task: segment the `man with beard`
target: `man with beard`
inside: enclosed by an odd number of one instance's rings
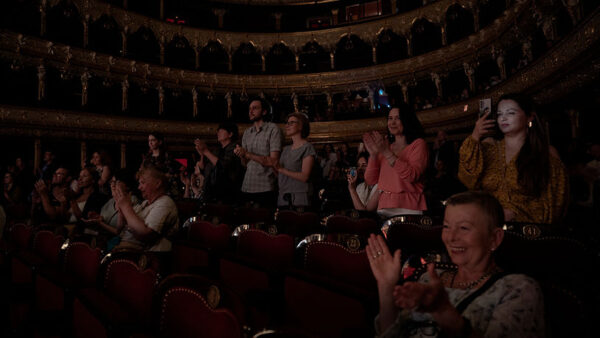
[[[259,97],[250,101],[249,110],[249,116],[252,126],[245,131],[242,138],[242,146],[237,145],[234,151],[236,155],[240,157],[242,163],[247,168],[241,189],[247,202],[252,202],[262,207],[274,207],[277,195],[276,182],[276,176],[272,168],[274,164],[278,163],[281,151],[282,141],[282,135],[281,131],[276,124],[264,120],[268,112],[268,103]]]

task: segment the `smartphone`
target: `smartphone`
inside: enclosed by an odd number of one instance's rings
[[[356,177],[357,173],[357,168],[355,167],[350,167],[349,169],[349,173],[351,177]]]
[[[479,103],[479,115],[477,116],[481,117],[487,113],[492,111],[492,102],[491,98],[484,98],[486,99],[481,99]],[[492,114],[490,114],[487,119],[492,119]]]

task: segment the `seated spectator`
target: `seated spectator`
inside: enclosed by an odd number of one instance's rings
[[[83,168],[80,173],[78,180],[79,191],[75,192],[69,188],[64,188],[63,193],[64,199],[61,203],[63,218],[67,220],[67,223],[75,223],[83,219],[87,219],[90,212],[98,213],[107,200],[107,196],[98,192],[97,179],[98,179],[97,172],[92,168]]]
[[[203,141],[196,139],[195,144],[197,152],[203,157],[203,163],[210,166],[204,185],[205,200],[210,201],[218,201],[230,204],[237,202],[240,198],[241,187],[244,177],[244,168],[239,157],[235,155],[234,150],[239,136],[238,127],[234,123],[228,122],[224,122],[219,125],[217,129],[217,140],[220,145],[220,149],[216,155],[211,152]]]
[[[34,219],[34,223],[42,223],[55,221],[59,221],[62,211],[61,204],[66,202],[65,194],[66,188],[70,188],[71,178],[69,175],[69,170],[63,166],[58,166],[52,177],[49,188],[45,181],[41,179],[36,182],[34,186],[35,189],[32,195],[32,218]]]
[[[192,174],[190,174],[186,171],[182,172],[180,176],[185,188],[183,198],[194,199],[202,199],[204,195],[205,176],[203,175],[204,167],[204,156],[201,156],[194,166]]]
[[[375,325],[378,337],[420,337],[424,336],[445,337],[545,337],[544,310],[542,291],[536,281],[522,274],[507,274],[496,265],[493,254],[503,240],[503,208],[491,194],[480,192],[465,192],[453,196],[447,201],[442,239],[452,262],[456,265],[456,269],[437,270],[432,262],[425,273],[416,282],[406,281],[401,285],[397,285],[401,275],[401,251],[390,252],[382,236],[371,235],[366,250],[371,268],[378,285],[380,311],[375,321]]]
[[[106,251],[110,251],[114,245],[120,241],[120,237],[118,236],[122,231],[124,224],[119,224],[118,220],[119,216],[114,197],[111,197],[102,207],[99,214],[93,211],[88,213],[88,217],[82,220],[86,227],[98,230],[102,233],[107,234],[115,239],[109,240],[109,246]],[[134,207],[138,205],[141,202],[135,193],[137,183],[133,174],[128,169],[120,169],[115,172],[114,175],[109,182],[110,184],[113,196],[117,187],[127,193],[131,193],[131,202]]]
[[[347,175],[348,183],[348,188],[353,204],[355,210],[365,210],[372,211],[376,210],[379,198],[379,192],[377,188],[377,184],[369,185],[364,181],[364,174],[367,166],[369,154],[367,152],[359,154],[356,168],[350,168],[350,169]]]
[[[489,113],[482,116],[477,122],[472,134],[463,143],[459,152],[460,157],[458,177],[469,190],[486,190],[498,199],[504,208],[506,221],[545,223],[558,223],[566,214],[568,180],[565,169],[554,148],[549,146],[544,127],[538,118],[530,99],[515,95],[503,95],[497,105],[497,120],[488,119]],[[483,143],[484,136],[495,128],[497,122],[503,139],[497,141],[488,139]]]
[[[4,175],[4,179],[3,192],[0,198],[0,203],[6,207],[18,205],[22,205],[25,201],[25,197],[24,193],[20,187],[16,183],[13,176],[13,173],[7,171]]]
[[[121,241],[114,250],[141,250],[159,252],[171,251],[172,244],[168,237],[176,231],[179,223],[177,207],[174,201],[167,195],[168,179],[165,173],[153,166],[148,166],[138,172],[139,188],[144,200],[141,204],[134,206],[132,202],[131,192],[126,191],[123,186],[116,186],[114,196],[116,208],[119,212],[120,223],[126,227],[121,236]]]
[[[99,177],[98,182],[99,191],[104,194],[108,195],[110,192],[110,180],[112,176],[110,167],[111,163],[110,157],[106,151],[97,151],[94,152],[90,161],[90,164],[94,167],[97,172]]]

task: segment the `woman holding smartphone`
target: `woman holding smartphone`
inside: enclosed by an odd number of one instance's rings
[[[498,103],[496,120],[488,120],[488,113],[479,118],[472,133],[463,143],[460,149],[459,178],[469,190],[484,190],[493,194],[503,206],[506,220],[511,221],[543,223],[556,223],[563,217],[566,211],[568,180],[565,170],[555,150],[549,145],[545,131],[536,114],[531,100],[526,97],[510,94],[501,97]],[[481,141],[485,135],[495,128],[496,121],[503,137],[498,140]]]
[[[427,209],[425,197],[423,193],[423,175],[427,167],[428,151],[426,143],[422,137],[423,129],[420,122],[408,105],[401,104],[392,106],[388,116],[387,124],[389,136],[385,137],[376,131],[363,135],[363,142],[370,156],[365,174],[365,181],[371,185],[378,184],[378,189],[380,193],[377,210],[382,217],[391,217],[403,214],[421,214]]]

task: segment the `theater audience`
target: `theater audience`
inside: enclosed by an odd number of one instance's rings
[[[42,163],[40,167],[36,169],[36,174],[35,172],[37,178],[43,180],[48,183],[53,179],[53,175],[57,168],[55,161],[55,156],[51,150],[46,150],[44,154]]]
[[[292,139],[292,144],[284,147],[279,161],[274,168],[278,175],[278,181],[279,191],[277,205],[281,208],[305,208],[311,205],[313,190],[312,183],[310,179],[313,166],[315,162],[316,152],[312,144],[307,141],[310,131],[310,126],[308,118],[304,114],[298,113],[293,113],[288,115],[285,127],[285,134]]]
[[[180,174],[181,180],[185,187],[184,191],[183,198],[192,199],[204,199],[204,193],[205,177],[203,173],[205,168],[204,161],[205,157],[201,155],[200,159],[196,163],[193,168],[193,172],[189,174],[186,170]]]
[[[252,124],[244,133],[242,139],[242,146],[236,145],[234,152],[240,158],[242,163],[246,168],[241,190],[245,201],[261,207],[274,207],[276,204],[277,192],[277,179],[273,170],[273,166],[279,161],[282,143],[282,136],[281,131],[277,125],[266,120],[269,114],[269,105],[263,98],[255,98],[250,101],[249,108],[249,118]]]
[[[102,207],[107,201],[107,196],[99,192],[97,184],[98,178],[97,172],[91,167],[81,169],[78,181],[79,190],[76,192],[68,188],[64,188],[63,191],[64,201],[61,201],[62,214],[67,223],[75,223],[83,219],[87,219],[90,212],[99,213]]]
[[[428,152],[427,145],[421,137],[423,129],[414,112],[405,104],[392,106],[388,116],[387,124],[389,136],[385,137],[376,131],[370,132],[363,135],[363,142],[370,156],[365,174],[365,181],[369,184],[378,184],[378,188],[381,192],[378,205],[378,213],[383,217],[390,217],[402,214],[420,214],[427,209],[424,193],[423,176],[427,166]]]
[[[49,188],[45,181],[41,179],[34,184],[34,189],[32,196],[32,218],[35,220],[34,223],[54,221],[58,221],[62,211],[62,204],[66,202],[65,192],[68,187],[70,190],[70,178],[68,169],[63,166],[58,166],[52,177]]]
[[[380,191],[377,188],[377,184],[369,185],[364,181],[364,174],[367,166],[369,155],[367,151],[358,155],[357,166],[356,168],[351,168],[347,175],[348,185],[348,190],[350,194],[354,208],[357,210],[365,210],[372,211],[376,210],[379,198]]]
[[[216,155],[211,152],[202,140],[196,139],[195,144],[196,151],[202,156],[205,163],[210,165],[209,171],[203,187],[206,201],[218,201],[230,204],[238,202],[240,197],[240,190],[244,175],[244,169],[240,160],[234,153],[239,134],[237,125],[231,122],[224,122],[219,125],[217,129],[217,140],[220,146],[218,153]]]
[[[460,149],[459,178],[468,189],[481,189],[491,193],[502,203],[507,221],[546,223],[555,223],[560,221],[566,212],[568,184],[568,180],[564,167],[554,149],[549,146],[545,131],[535,111],[531,100],[523,96],[505,95],[500,98],[497,108],[498,114],[497,120],[488,119],[489,113],[479,118],[472,133],[463,143]],[[484,136],[495,128],[496,122],[501,132],[501,140],[483,140]]]
[[[543,295],[536,281],[522,274],[507,274],[496,265],[493,254],[503,240],[503,208],[492,195],[482,192],[465,192],[453,196],[447,201],[442,234],[442,240],[456,269],[440,270],[434,268],[434,263],[429,263],[427,271],[415,282],[407,281],[397,286],[401,273],[401,251],[390,252],[382,236],[371,235],[366,250],[372,271],[377,281],[379,296],[380,312],[374,323],[378,337],[543,337],[545,329]]]
[[[94,167],[98,174],[99,179],[97,184],[100,192],[107,195],[110,194],[110,180],[112,176],[110,165],[111,165],[111,160],[109,155],[106,151],[102,150],[94,152],[90,161],[90,164]]]
[[[179,176],[180,172],[179,170],[181,166],[178,162],[171,159],[166,149],[164,137],[161,133],[153,132],[148,135],[148,144],[149,150],[143,157],[141,168],[152,166],[164,172],[166,175],[169,184],[166,191],[173,199],[177,199],[180,195],[179,186]]]
[[[125,230],[122,234],[120,243],[116,246],[114,250],[139,250],[161,252],[171,251],[172,244],[169,238],[177,229],[179,222],[176,204],[167,194],[168,179],[163,171],[153,166],[144,167],[138,174],[139,187],[143,200],[142,204],[133,206],[131,192],[120,186],[115,187],[114,197],[116,208],[119,212],[121,225],[125,226]]]
[[[14,179],[14,174],[7,171],[4,175],[2,196],[0,198],[0,203],[6,207],[20,205],[25,202],[25,197],[24,192],[21,187],[17,185]]]
[[[119,224],[118,220],[119,216],[114,196],[116,188],[119,188],[126,193],[130,193],[131,202],[134,207],[140,203],[140,201],[135,190],[137,183],[132,172],[126,169],[118,169],[113,175],[109,182],[111,189],[111,193],[113,197],[108,200],[102,207],[99,213],[92,211],[88,212],[88,217],[82,220],[86,227],[99,230],[100,234],[108,234],[108,237],[113,238],[108,241],[109,246],[106,251],[110,251],[114,245],[120,241],[119,235],[123,228],[124,224]]]

